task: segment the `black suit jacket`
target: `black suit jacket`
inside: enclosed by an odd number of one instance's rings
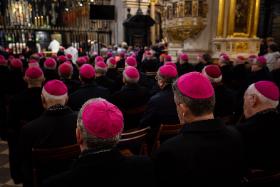
[[[222,73],[223,81],[223,82],[227,87],[232,88],[233,88],[232,86],[233,82],[232,84],[233,80],[233,66],[229,64],[230,65],[225,65],[220,67]]]
[[[143,72],[156,72],[158,70],[159,66],[159,61],[158,63],[157,59],[153,59],[149,60],[145,59],[141,64],[140,70]]]
[[[158,151],[154,156],[158,186],[177,186],[200,187],[220,186],[221,187],[230,186],[234,187],[238,186],[243,172],[242,163],[242,155],[241,138],[238,132],[225,126],[220,120],[208,120],[206,121],[200,121],[185,125],[180,134],[162,144]]]
[[[117,86],[114,80],[111,79],[105,76],[99,76],[101,77],[96,77],[95,82],[100,86],[106,88],[112,93],[116,90],[116,86]]]
[[[152,97],[150,99],[148,103],[147,109],[142,119],[141,120],[140,125],[141,127],[145,127],[149,126],[156,129],[162,124],[178,124],[179,122],[178,116],[177,114],[176,105],[174,101],[174,97],[171,85],[168,85],[162,90],[156,94]]]
[[[260,112],[248,119],[243,123],[238,125],[237,128],[242,135],[244,143],[245,157],[248,168],[259,169],[280,170],[280,149],[279,151],[280,143],[280,118],[279,113],[275,110],[268,110],[266,111]]]
[[[8,80],[6,80],[8,84],[8,91],[10,95],[11,97],[11,95],[15,95],[21,92],[27,88],[27,84],[26,83],[23,79],[23,74],[21,70],[12,70],[9,72],[9,76]]]
[[[41,87],[36,88],[29,88],[14,97],[11,101],[9,106],[8,115],[8,120],[7,124],[8,132],[9,157],[10,165],[11,176],[14,181],[17,182],[21,181],[19,172],[20,170],[19,159],[20,159],[18,147],[19,139],[21,128],[29,122],[39,117],[43,113],[44,109],[42,105],[41,96]]]
[[[272,80],[272,77],[269,71],[265,66],[264,68],[263,68],[260,70],[255,72],[251,72],[249,76],[248,85],[255,83],[259,81],[261,81],[265,80],[270,81]]]
[[[139,122],[143,115],[143,113],[139,113],[131,115],[127,114],[126,111],[134,109],[138,107],[141,107],[146,105],[149,99],[149,91],[147,88],[139,86],[138,84],[130,84],[132,85],[127,85],[123,86],[121,90],[115,93],[112,97],[112,102],[121,109],[124,115],[125,125],[125,130],[128,130],[133,128],[137,128],[139,124]]]
[[[102,97],[100,98],[108,99],[110,94],[110,92],[108,89],[101,87],[100,87],[95,83],[91,83],[93,84],[86,84],[81,86],[77,91],[70,95],[68,105],[69,106],[75,111],[79,111],[83,104],[90,99],[97,98]]]
[[[55,70],[45,69],[44,70],[44,75],[46,80],[44,81],[46,82],[51,81],[49,80],[59,79],[59,76],[56,69]]]
[[[271,71],[272,80],[276,83],[279,88],[280,88],[280,68],[276,69]]]
[[[183,74],[189,73],[195,71],[194,67],[193,65],[189,63],[181,64],[177,63],[178,76],[185,75]]]
[[[24,186],[32,186],[31,182],[32,180],[32,148],[49,148],[60,147],[68,145],[72,145],[76,143],[76,132],[75,134],[76,127],[77,115],[68,107],[59,106],[55,107],[52,107],[46,111],[38,118],[32,121],[22,128],[21,132],[20,141],[20,152],[22,171],[23,172]],[[57,171],[65,170],[64,165],[63,167],[58,164],[54,164],[50,163],[49,167],[45,168],[43,174],[42,178],[56,174]]]
[[[214,111],[215,117],[220,117],[233,116],[236,106],[236,97],[234,92],[226,87],[225,85],[216,85],[215,87],[214,85],[216,103],[215,104],[215,109]]]
[[[68,93],[69,95],[73,93],[79,89],[80,85],[80,81],[79,81],[72,79],[62,79],[63,83],[64,82],[68,89]]]
[[[149,91],[147,88],[139,86],[138,84],[130,84],[128,85],[124,85],[121,90],[112,95],[112,102],[121,109],[126,109],[133,108],[145,105],[148,102],[149,98]]]
[[[104,186],[154,186],[154,179],[153,164],[148,158],[144,157],[137,156],[129,157],[125,157],[115,150],[101,153],[95,153],[91,151],[84,151],[80,157],[73,165],[70,171],[61,174],[49,179],[45,183],[44,187],[75,187],[79,186],[81,187],[101,185]]]

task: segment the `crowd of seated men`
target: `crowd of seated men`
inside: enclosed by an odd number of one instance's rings
[[[279,104],[280,58],[277,54],[277,44],[271,43],[268,47],[268,53],[263,56],[253,56],[245,57],[240,55],[234,60],[224,53],[214,62],[209,54],[198,55],[197,62],[192,62],[186,53],[180,54],[176,62],[172,62],[172,57],[163,51],[160,55],[152,49],[147,48],[143,51],[118,52],[110,51],[104,56],[93,55],[80,57],[75,61],[61,49],[58,54],[47,57],[42,53],[36,53],[29,57],[0,55],[0,139],[7,140],[9,147],[10,174],[16,184],[23,183],[24,187],[34,187],[33,162],[32,150],[58,148],[78,144],[81,152],[73,163],[67,162],[53,162],[41,169],[38,185],[47,187],[60,186],[90,186],[94,184],[136,186],[239,186],[244,185],[245,178],[257,171],[264,171],[270,173],[280,173],[280,125]],[[117,147],[123,133],[150,126],[150,131],[146,141],[148,148],[148,154],[144,156],[136,155],[125,156]],[[183,126],[179,133],[175,134],[164,141],[157,150],[154,149],[155,138],[162,124],[173,125],[182,124]],[[278,181],[268,185],[280,185]]]

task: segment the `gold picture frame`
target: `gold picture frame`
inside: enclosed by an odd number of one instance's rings
[[[228,16],[225,16],[226,12],[225,11],[226,0],[219,0],[219,14],[218,19],[217,36],[220,37],[224,36],[236,38],[244,37],[249,38],[247,37],[255,38],[257,33],[258,25],[259,18],[260,0],[231,0],[229,1],[230,5]],[[226,34],[224,30],[224,25],[225,23],[223,18],[228,17],[227,22],[226,21],[228,28]]]

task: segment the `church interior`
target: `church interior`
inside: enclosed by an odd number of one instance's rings
[[[251,187],[280,187],[280,104],[280,0],[18,0],[0,0],[0,187],[64,187],[104,185],[145,186],[181,186],[200,187],[204,186]]]

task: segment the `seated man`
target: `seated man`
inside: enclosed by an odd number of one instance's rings
[[[116,90],[119,90],[122,86],[122,78],[121,74],[117,69],[117,62],[114,57],[110,57],[107,61],[106,64],[108,65],[108,69],[106,75],[108,78],[114,81],[115,81],[116,85],[115,86]]]
[[[193,65],[189,63],[189,58],[187,54],[183,53],[179,56],[179,62],[177,64],[177,68],[179,76],[184,75],[182,74],[188,73],[194,71],[194,67]]]
[[[121,112],[117,107],[103,99],[97,98],[99,99],[92,99],[85,103],[79,113],[76,132],[77,141],[80,145],[81,151],[82,152],[78,160],[74,163],[72,168],[67,172],[58,175],[46,181],[44,187],[61,187],[94,186],[94,184],[101,184],[104,186],[154,186],[154,181],[153,167],[151,162],[148,158],[139,156],[123,157],[115,147],[120,140],[120,136],[123,130],[123,116]]]
[[[146,105],[149,99],[149,91],[146,87],[142,87],[138,84],[140,77],[140,75],[138,71],[135,67],[129,66],[127,67],[126,67],[123,73],[123,81],[125,85],[123,86],[121,90],[115,93],[112,97],[112,102],[118,106],[124,113],[125,123],[125,130],[127,130],[133,128],[137,128],[140,120],[143,114],[140,113],[136,115],[127,116],[125,112],[125,111]]]
[[[20,169],[18,163],[19,158],[18,151],[18,145],[21,128],[29,122],[37,118],[42,114],[44,110],[41,99],[42,85],[44,81],[44,75],[42,70],[38,67],[31,67],[26,70],[24,78],[28,85],[28,88],[14,97],[11,101],[9,106],[8,115],[8,123],[7,121],[8,131],[9,159],[11,176],[15,183],[19,183],[20,181],[19,177],[20,177],[19,173]]]
[[[115,81],[107,77],[106,75],[108,68],[107,64],[104,63],[106,62],[100,61],[99,61],[95,63],[95,68],[96,76],[95,80],[98,85],[103,87],[109,89],[109,90],[111,94],[115,91],[116,87],[116,85]]]
[[[58,79],[59,79],[59,77],[57,71],[57,61],[56,63],[55,59],[51,58],[49,58],[45,60],[44,65],[44,73],[46,80],[45,82],[47,82],[51,80]]]
[[[178,112],[178,114],[181,124],[185,124],[180,134],[162,144],[155,156],[155,163],[158,186],[187,186],[191,187],[214,186],[221,187],[230,186],[235,187],[239,185],[242,174],[242,157],[241,138],[238,132],[225,126],[222,121],[214,119],[213,113],[215,102],[215,97],[214,90],[209,80],[199,72],[193,72],[182,76],[173,84],[174,88],[174,97]]]
[[[236,101],[235,100],[235,96],[234,92],[225,86],[222,81],[222,73],[219,66],[217,65],[208,65],[203,68],[202,73],[204,75],[209,79],[215,91],[215,101],[216,99],[214,112],[215,118],[219,118],[226,119],[230,117],[233,117],[234,113],[235,105]]]
[[[249,86],[244,96],[244,113],[246,120],[244,123],[238,125],[237,128],[241,133],[243,137],[244,143],[244,147],[246,159],[247,167],[253,169],[267,169],[269,170],[280,169],[280,163],[279,159],[280,155],[280,152],[278,148],[280,145],[279,137],[280,131],[280,118],[279,114],[276,109],[279,103],[279,90],[277,86],[273,83],[268,81],[260,81]]]
[[[98,86],[94,81],[95,75],[95,71],[92,65],[86,64],[84,64],[80,69],[80,79],[82,83],[81,87],[75,92],[72,94],[70,96],[68,105],[75,111],[79,111],[83,104],[88,100],[92,98],[96,98],[101,97],[105,99],[109,99],[110,92],[108,89]]]
[[[59,65],[58,69],[58,73],[60,77],[60,80],[64,82],[68,89],[68,93],[71,94],[76,91],[79,87],[80,86],[80,82],[72,78],[73,76],[74,70],[72,65],[71,62],[67,61],[69,62],[64,62],[63,64]]]
[[[174,97],[172,89],[172,83],[177,77],[177,69],[170,65],[165,65],[160,67],[157,73],[156,79],[158,84],[160,88],[160,92],[158,92],[155,96],[151,97],[148,103],[147,109],[142,119],[141,120],[140,125],[141,127],[145,127],[149,126],[153,129],[157,130],[161,124],[178,124],[179,120],[178,121],[178,116],[176,110],[176,106],[174,101]]]
[[[68,99],[67,87],[64,83],[58,80],[52,80],[45,84],[42,91],[42,100],[43,106],[46,110],[40,117],[32,121],[22,128],[19,142],[21,163],[23,175],[24,186],[32,187],[32,148],[51,148],[72,145],[76,143],[75,138],[75,132],[77,115],[68,107],[65,106]],[[40,177],[43,179],[49,176],[56,174],[56,172],[60,171],[67,168],[59,167],[62,165],[56,164],[51,164],[51,162],[49,167],[45,168],[41,172],[42,175]]]

